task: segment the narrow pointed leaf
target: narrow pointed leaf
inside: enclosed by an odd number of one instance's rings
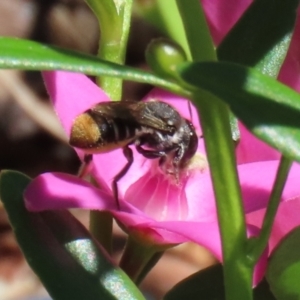
[[[167,81],[147,72],[140,70],[102,60],[95,56],[89,55],[74,51],[69,50],[54,46],[41,44],[33,41],[7,37],[0,37],[0,68],[7,69],[38,70],[66,70],[74,72],[84,73],[89,75],[118,77],[126,80],[130,80],[147,83],[173,90],[175,92],[179,92],[182,90],[177,84]]]
[[[63,211],[55,212],[31,213],[26,210],[23,203],[23,193],[30,180],[27,176],[13,171],[2,171],[0,179],[0,191],[1,199],[7,212],[17,240],[29,264],[39,277],[52,297],[59,300],[72,299],[144,299],[137,288],[121,270],[113,265],[100,245],[95,242],[88,232],[69,212]]]
[[[295,23],[296,17],[296,11],[299,4],[299,0],[255,0],[251,5],[218,47],[217,51],[219,60],[234,62],[251,67],[255,67],[265,74],[267,74],[272,77],[276,77],[285,58],[288,49]]]
[[[165,295],[164,300],[196,299],[215,300],[225,300],[225,296],[223,268],[221,264],[217,264],[200,271],[190,276],[182,281],[176,285]],[[254,300],[275,300],[275,298],[271,292],[268,283],[264,279],[253,291]]]
[[[267,278],[270,284],[272,290],[274,294],[278,300],[292,300],[300,298],[300,287],[299,283],[300,273],[300,227],[298,227],[289,234],[285,238],[278,246],[270,258],[267,271]]]
[[[230,107],[232,111],[255,135],[280,151],[286,156],[300,162],[300,95],[293,90],[268,76],[262,74],[254,69],[248,68],[238,65],[222,62],[215,63],[210,62],[208,63],[185,64],[179,67],[179,71],[183,79],[189,84],[196,88],[208,91],[227,103]]]
[[[222,265],[219,264],[205,269],[198,272],[188,277],[176,285],[165,295],[163,299],[166,300],[193,299],[220,300],[225,300],[225,292],[223,278],[223,270]]]

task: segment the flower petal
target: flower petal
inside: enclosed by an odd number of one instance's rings
[[[188,215],[187,220],[192,221],[211,222],[216,220],[217,216],[215,200],[214,193],[210,176],[209,170],[203,171],[199,170],[199,171],[192,172],[189,178],[185,187],[187,202],[188,200]]]
[[[237,162],[238,165],[254,162],[261,161],[276,160],[280,159],[281,154],[276,150],[257,138],[248,130],[246,128],[241,122],[239,122],[240,136],[240,140],[236,148],[236,152]]]
[[[212,36],[215,44],[217,46],[242,15],[248,7],[252,2],[251,0],[229,0],[225,1],[221,0],[213,0],[215,1],[207,0],[201,0],[205,13],[210,30]]]
[[[202,242],[210,248],[215,244],[215,241],[209,233],[211,228],[218,231],[218,226],[215,224],[196,222],[167,222],[165,227],[164,222],[157,222],[146,215],[139,211],[129,204],[123,201],[121,205],[122,210],[118,210],[112,196],[96,188],[87,182],[77,177],[60,173],[48,173],[39,176],[31,182],[24,193],[25,203],[28,210],[33,211],[54,210],[72,208],[79,208],[103,210],[110,210],[114,216],[128,228],[135,230],[139,228],[144,230],[151,228],[154,239],[158,239],[162,243],[180,243],[188,240],[180,232],[175,232],[187,224],[186,229],[182,232],[186,234],[189,230],[191,234],[197,236],[203,232],[202,238],[197,238],[198,242]]]
[[[28,210],[33,211],[53,210],[73,208],[80,208],[104,210],[111,209],[117,209],[116,204],[111,194],[108,194],[94,187],[86,181],[74,176],[62,173],[46,173],[35,178],[29,185],[24,193],[25,203]]]
[[[70,129],[76,116],[83,112],[95,104],[104,101],[109,101],[108,96],[95,84],[85,75],[77,73],[61,71],[47,71],[42,73],[45,83],[45,85],[49,94],[55,109],[68,136],[70,136]]]
[[[207,248],[221,261],[222,254],[221,253],[221,244],[219,232],[218,225],[217,221],[213,222],[184,222],[174,221],[172,222],[157,222],[149,223],[148,226],[151,226],[152,229],[158,229],[162,230],[166,232],[170,231],[186,238],[186,241],[193,241]],[[162,234],[164,232],[160,231]]]
[[[270,254],[279,243],[290,231],[299,226],[300,222],[300,213],[299,215],[300,207],[300,196],[297,197],[289,201],[280,203],[272,229],[269,241],[269,252]],[[248,214],[247,215],[247,222],[261,228],[266,209],[261,209]]]
[[[181,235],[187,239],[205,247],[213,253],[219,261],[222,261],[222,253],[221,242],[218,225],[218,221],[214,222],[166,222],[154,224],[148,224],[153,229],[159,229],[161,225],[164,231],[159,231],[162,235],[168,230],[174,233]],[[267,255],[268,251],[264,251],[264,252],[255,267],[253,278],[253,286],[257,285],[262,279],[265,273],[266,268],[267,264]],[[259,231],[257,227],[252,225],[247,226],[247,231],[248,237],[257,235]]]
[[[107,191],[111,191],[112,182],[114,178],[123,168],[126,165],[127,161],[123,153],[122,149],[118,149],[104,154],[98,154],[93,156],[94,168],[93,173],[98,183],[100,183],[101,187]],[[128,188],[148,171],[151,166],[152,160],[147,159],[136,151],[132,145],[131,147],[134,156],[134,160],[127,173],[119,180],[118,185],[118,189],[120,198],[123,198],[125,193]]]
[[[242,189],[242,194],[246,214],[266,207],[268,202],[275,178],[279,162],[280,161],[268,161],[264,162],[245,164],[238,167],[240,181]],[[281,201],[288,201],[296,198],[300,196],[299,182],[300,174],[300,166],[297,162],[292,165],[281,199]]]

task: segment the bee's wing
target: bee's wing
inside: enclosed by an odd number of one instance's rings
[[[149,109],[149,106],[145,105],[145,103],[143,102],[139,102],[132,105],[130,110],[132,114],[137,121],[140,125],[150,127],[158,130],[172,133],[175,129],[174,125],[168,123],[168,118],[165,117],[161,111],[154,111],[153,109]]]
[[[131,105],[133,105],[137,103],[132,101],[128,102],[117,101],[119,102],[106,101],[108,102],[102,102],[95,105],[92,109],[93,113],[101,115],[111,119],[122,119],[127,120],[132,123],[134,117],[131,112],[130,109]]]
[[[103,102],[96,105],[93,109],[94,113],[98,114],[103,115],[112,119],[122,119],[127,121],[131,123],[135,123],[141,126],[146,126],[151,128],[169,133],[173,133],[176,129],[176,125],[174,122],[174,115],[170,116],[170,112],[164,112],[166,111],[165,107],[173,113],[174,111],[172,107],[170,110],[170,106],[166,104],[162,104],[161,102],[154,101],[149,105],[150,102],[123,101],[122,101],[118,102]],[[171,123],[170,119],[173,119],[173,123]],[[176,111],[176,118],[178,114]]]

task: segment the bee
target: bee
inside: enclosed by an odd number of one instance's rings
[[[134,145],[138,153],[149,159],[159,159],[159,165],[165,173],[173,174],[178,183],[180,170],[185,167],[196,152],[198,144],[198,139],[193,124],[188,120],[184,118],[169,104],[156,100],[145,102],[128,101],[112,102],[102,102],[89,109],[76,117],[73,123],[69,142],[72,146],[83,150],[85,154],[85,162],[87,166],[92,159],[92,155],[100,153],[105,153],[122,147],[127,163],[113,179],[112,186],[114,197],[119,208],[118,189],[117,183],[128,171],[133,162],[133,155],[132,150],[129,146]]]

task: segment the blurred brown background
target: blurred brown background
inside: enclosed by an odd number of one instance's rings
[[[74,152],[67,144],[49,102],[40,74],[36,72],[26,72],[0,70],[0,169],[15,169],[34,177],[43,172],[54,171],[61,171],[75,174],[79,166],[79,161]],[[96,53],[99,36],[97,21],[83,0],[0,0],[0,35],[31,39],[41,42],[60,46],[89,53]],[[49,299],[42,286],[27,265],[14,239],[4,211],[0,208],[0,300],[10,300]],[[177,282],[192,273],[210,264],[214,261],[210,254],[195,245],[186,244],[169,251],[149,275],[142,286],[149,299],[158,299]],[[140,18],[134,17],[132,21],[132,26],[127,55],[127,64],[137,67],[145,67],[144,52],[149,41],[161,34]],[[140,100],[151,87],[130,82],[125,82],[123,99]],[[116,227],[115,249],[117,257],[124,242],[124,234]],[[75,212],[83,222],[87,224],[87,214],[82,212]]]

